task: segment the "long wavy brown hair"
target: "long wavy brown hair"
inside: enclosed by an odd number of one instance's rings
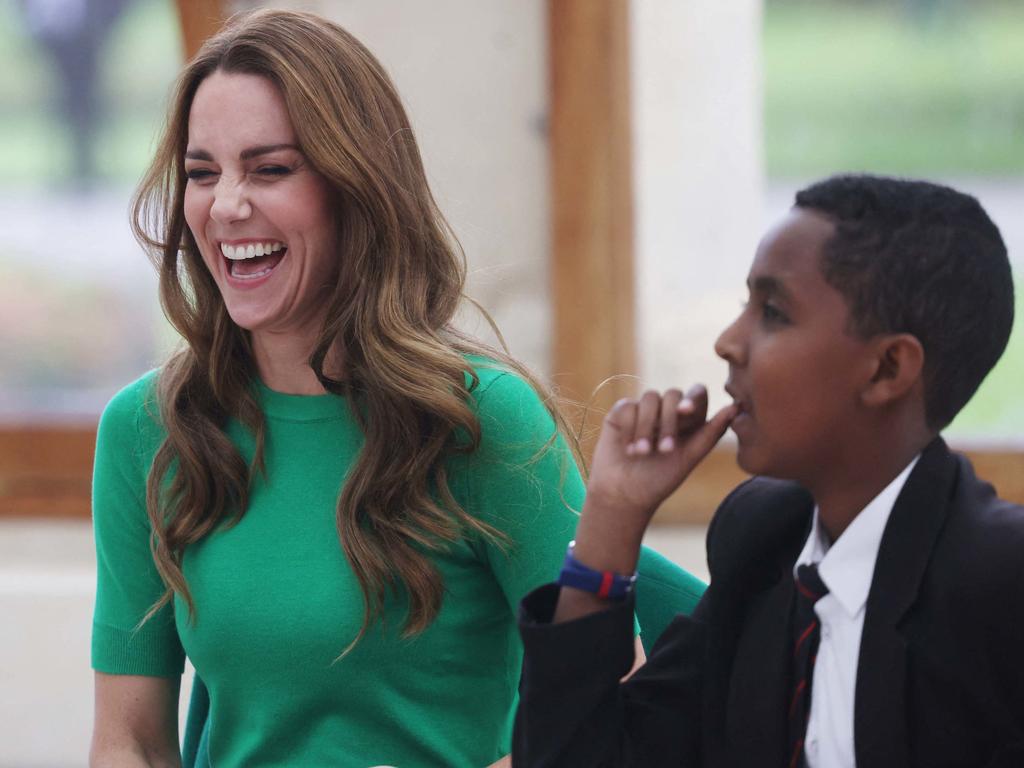
[[[162,309],[185,342],[158,373],[157,403],[165,434],[146,482],[154,561],[167,589],[147,618],[179,593],[193,618],[197,612],[181,568],[185,549],[221,525],[237,521],[247,509],[252,475],[264,470],[265,421],[252,385],[257,374],[248,333],[233,323],[184,219],[185,160],[190,108],[199,83],[215,71],[263,76],[282,92],[304,156],[332,187],[339,237],[339,275],[310,364],[326,391],[350,397],[366,440],[337,502],[337,523],[341,546],[361,585],[364,601],[363,625],[352,646],[381,615],[388,593],[402,588],[409,598],[404,636],[425,630],[442,607],[443,581],[428,555],[464,537],[478,535],[502,542],[502,534],[462,509],[451,493],[444,459],[454,451],[474,451],[480,442],[480,425],[469,400],[478,380],[465,355],[481,354],[525,378],[541,395],[579,460],[578,448],[553,397],[544,385],[511,357],[454,329],[453,318],[464,296],[465,258],[430,192],[413,132],[392,82],[377,60],[343,28],[312,14],[265,10],[233,17],[184,69],[173,93],[166,128],[133,202],[133,229],[159,270]],[[249,465],[224,431],[232,417],[251,431],[257,449]],[[344,374],[335,379],[325,373],[324,362],[338,352]]]

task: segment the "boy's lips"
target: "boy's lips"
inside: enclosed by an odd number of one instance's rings
[[[739,410],[737,416],[745,414],[749,412],[749,410],[746,399],[740,395],[732,384],[727,382],[725,386],[725,390],[733,399]]]
[[[725,389],[728,394],[733,398],[734,403],[737,407],[737,412],[730,423],[730,427],[736,435],[738,439],[742,442],[744,438],[744,434],[752,424],[752,420],[748,400],[735,387],[731,382],[727,382]]]

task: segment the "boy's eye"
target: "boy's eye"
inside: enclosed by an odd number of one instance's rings
[[[788,323],[788,317],[776,306],[769,302],[762,303],[762,319],[767,323],[776,323],[774,324]]]

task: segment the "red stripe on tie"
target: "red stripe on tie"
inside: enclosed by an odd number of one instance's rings
[[[597,594],[599,598],[605,599],[609,596],[613,581],[613,574],[609,571],[605,571],[602,575],[602,581],[599,590]]]
[[[813,602],[815,602],[823,596],[818,594],[811,591],[798,580],[797,579],[796,585],[798,589],[805,597],[809,599]]]
[[[818,625],[815,619],[801,635],[796,642],[794,650],[794,655],[797,654],[801,645],[809,636]]]
[[[803,750],[803,739],[800,739],[796,744],[794,753],[789,764],[790,768],[797,768],[799,761],[800,756]]]
[[[791,703],[789,717],[794,717],[796,706],[800,699],[801,695],[806,687],[806,679],[802,679],[798,685],[794,693]]]

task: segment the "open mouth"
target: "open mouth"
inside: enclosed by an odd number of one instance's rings
[[[258,243],[250,243],[243,245],[233,246],[222,242],[220,247],[223,255],[227,262],[228,272],[231,277],[238,280],[255,280],[269,275],[279,264],[287,252],[287,246],[277,240]]]

